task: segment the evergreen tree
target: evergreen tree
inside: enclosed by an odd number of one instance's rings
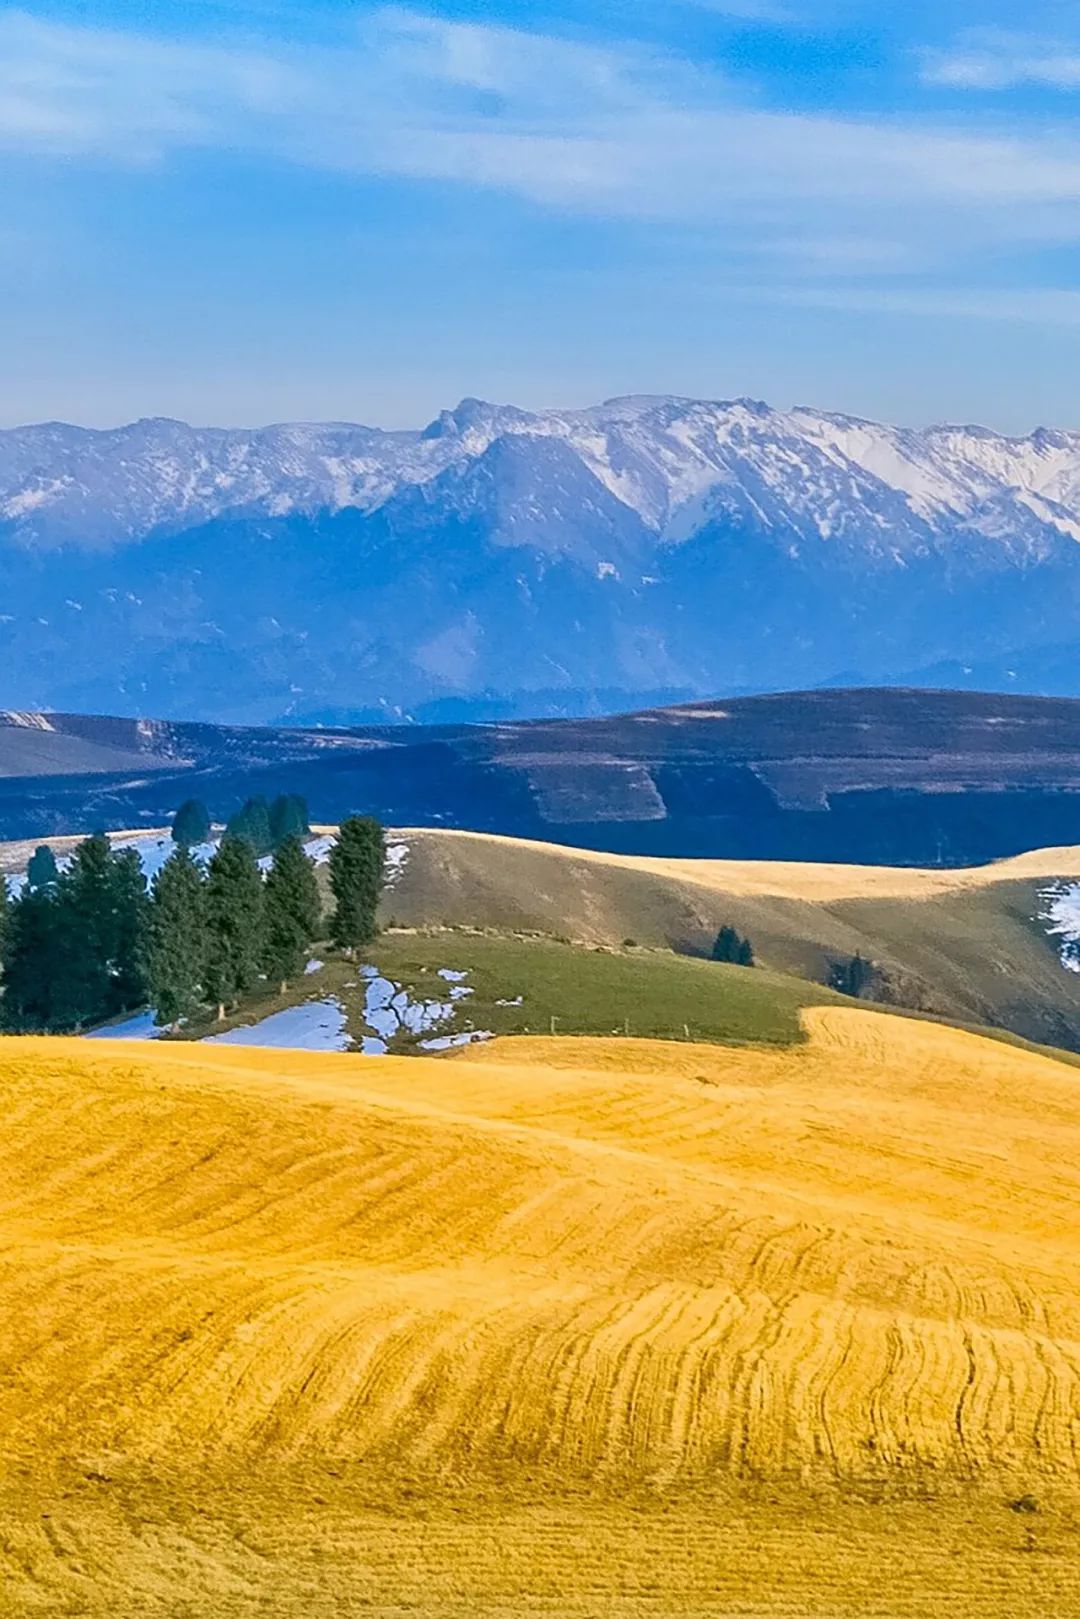
[[[857,952],[852,958],[832,963],[829,979],[831,987],[846,995],[859,998],[870,982],[874,971],[872,964]]]
[[[55,885],[59,875],[57,863],[51,847],[43,844],[38,847],[30,859],[27,870],[27,885],[34,890],[45,890]]]
[[[333,941],[344,950],[351,951],[375,938],[377,909],[382,886],[385,860],[385,840],[383,827],[370,817],[351,817],[342,824],[329,856],[330,884],[336,902],[332,922]]]
[[[172,1025],[194,1013],[201,1001],[207,951],[205,875],[186,847],[180,844],[155,877],[151,896],[146,961],[149,996],[160,1024]]]
[[[252,797],[230,818],[226,830],[227,835],[246,841],[257,857],[263,857],[272,847],[268,806],[265,797]]]
[[[750,939],[742,937],[731,925],[724,925],[718,932],[712,951],[712,959],[715,961],[749,967],[754,966],[754,956]]]
[[[140,859],[136,849],[116,851],[112,856],[111,878],[112,894],[112,932],[109,962],[110,984],[110,1013],[131,1010],[144,1004],[147,998],[146,957],[149,922],[149,899]]]
[[[172,827],[172,839],[177,845],[188,848],[205,843],[209,840],[211,829],[211,820],[206,806],[200,800],[190,799],[182,804],[176,813]]]
[[[306,837],[310,830],[307,801],[299,794],[283,794],[275,798],[269,809],[269,823],[272,846],[276,849],[289,837]]]
[[[108,840],[100,831],[82,842],[75,851],[69,867],[56,885],[60,947],[67,961],[68,978],[61,990],[64,1022],[76,1027],[102,1020],[117,1008],[112,1004],[111,968],[117,942],[113,860]]]
[[[206,935],[207,948],[204,983],[209,1000],[217,1005],[219,1019],[224,1016],[224,1011],[257,984],[262,950],[264,907],[263,883],[252,845],[244,838],[227,833],[209,864],[205,895]]]
[[[298,837],[292,835],[279,846],[265,882],[265,919],[262,963],[268,979],[281,983],[282,994],[286,990],[288,980],[299,975],[304,965],[308,948],[316,933],[320,918],[320,900],[314,865],[305,853]]]
[[[64,1025],[58,1021],[57,992],[64,968],[59,935],[60,906],[52,888],[35,888],[27,885],[11,906],[3,947],[4,995],[2,1005],[2,1020],[5,1031],[15,1033],[59,1031]]]

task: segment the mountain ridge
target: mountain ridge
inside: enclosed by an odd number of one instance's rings
[[[315,820],[333,823],[358,810],[375,814],[387,824],[466,828],[626,853],[915,865],[968,865],[1033,848],[1076,843],[1080,789],[1080,700],[884,688],[816,691],[704,701],[608,717],[477,724],[262,728],[70,714],[0,713],[0,837],[165,824],[183,799],[200,795],[220,819],[252,793],[304,792]]]
[[[282,423],[255,429],[202,428],[154,417],[111,430],[44,424],[0,431],[0,546],[8,593],[0,614],[0,695],[13,708],[89,709],[259,723],[335,707],[407,717],[421,704],[521,692],[518,718],[530,712],[530,692],[565,691],[567,712],[586,712],[600,691],[621,691],[629,708],[647,691],[763,691],[834,683],[893,684],[926,669],[978,667],[981,685],[1013,686],[1018,665],[1053,695],[1080,692],[1080,678],[1056,650],[1080,644],[1080,432],[1040,428],[1022,439],[975,427],[900,428],[800,406],[784,412],[752,399],[714,402],[633,394],[578,411],[532,411],[468,398],[416,432],[338,423]]]

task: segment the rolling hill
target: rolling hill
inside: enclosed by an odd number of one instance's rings
[[[1073,1067],[956,1031],[847,1008],[806,1011],[804,1043],[773,1051],[603,1040],[509,1040],[453,1060],[358,1059],[179,1045],[147,1047],[27,1039],[3,1045],[0,1158],[0,1569],[6,1611],[132,1619],[385,1615],[711,1616],[1029,1619],[1080,1614],[1080,1485],[1075,1446],[1080,1416],[1080,1096]]]
[[[1003,1028],[1041,1044],[1080,1050],[1080,974],[1066,969],[1048,917],[1047,892],[1080,876],[1080,847],[1042,850],[985,866],[950,870],[630,857],[467,833],[418,829],[399,833],[409,855],[384,903],[386,919],[402,927],[449,927],[564,937],[581,944],[619,948],[625,943],[707,956],[720,926],[731,924],[752,939],[759,962],[778,972],[826,984],[833,964],[859,954],[875,967],[867,998],[966,1023]]]
[[[11,706],[263,721],[423,717],[450,703],[462,718],[584,712],[679,697],[835,683],[985,684],[1078,695],[1075,654],[1080,617],[1080,434],[1046,429],[1012,439],[975,427],[899,428],[806,408],[780,412],[759,401],[631,396],[578,411],[530,411],[468,398],[417,432],[388,432],[348,423],[290,423],[255,429],[201,428],[155,418],[100,432],[52,422],[0,432],[0,543],[6,591],[0,623],[0,683]]]
[[[161,825],[186,796],[201,796],[221,818],[252,792],[304,791],[316,820],[334,822],[357,810],[377,814],[386,824],[460,827],[635,854],[963,866],[1034,848],[1075,843],[1080,827],[1080,703],[1071,700],[904,690],[801,692],[715,702],[588,720],[444,726],[266,729],[125,720],[76,715],[11,713],[0,717],[0,837],[19,838],[107,827]]]

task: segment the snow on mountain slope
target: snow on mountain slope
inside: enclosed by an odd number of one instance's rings
[[[514,695],[513,711],[573,712],[653,700],[657,692],[693,694],[920,679],[920,671],[979,669],[990,686],[1011,685],[1017,668],[1050,671],[1033,689],[1080,693],[1080,503],[1080,433],[1043,430],[1015,440],[975,427],[899,428],[801,407],[782,412],[750,399],[721,402],[638,395],[575,411],[529,411],[468,398],[420,431],[387,431],[345,423],[283,424],[256,429],[197,428],[159,418],[101,431],[51,423],[0,432],[0,536],[6,579],[0,622],[0,700],[7,706],[259,721],[285,717],[404,715],[426,704]]]
[[[281,516],[325,510],[374,511],[396,495],[482,458],[496,441],[530,440],[540,456],[544,439],[557,439],[624,506],[662,539],[684,539],[718,512],[739,512],[770,528],[789,526],[823,538],[889,529],[901,551],[1011,493],[1021,492],[1034,516],[1076,539],[1080,533],[1080,434],[1039,430],[1026,439],[1010,439],[976,427],[938,427],[917,431],[798,408],[784,413],[752,400],[713,402],[635,395],[579,411],[530,412],[467,399],[420,432],[391,432],[343,423],[278,425],[259,429],[204,429],[165,419],[145,420],[112,430],[89,430],[53,423],[0,432],[0,518],[24,545],[109,547],[229,515]]]

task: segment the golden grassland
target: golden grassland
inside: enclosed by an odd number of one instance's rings
[[[491,834],[439,829],[408,829],[394,834],[412,844],[427,840],[450,845],[461,839],[512,857],[517,852],[541,853],[548,858],[608,867],[628,873],[647,874],[700,887],[709,892],[741,897],[762,896],[815,903],[874,898],[926,899],[1015,880],[1033,880],[1080,876],[1080,846],[1043,849],[979,866],[956,868],[916,868],[818,863],[637,856],[608,853]]]
[[[107,1616],[364,1615],[781,1616],[1080,1615],[1080,1096],[1075,1068],[951,1029],[833,1006],[806,1011],[807,1042],[777,1050],[606,1040],[510,1040],[448,1060],[351,1058],[255,1049],[24,1039],[0,1046],[0,1612]]]

